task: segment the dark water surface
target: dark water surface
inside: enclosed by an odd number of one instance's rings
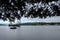
[[[38,25],[33,26],[31,25],[27,25],[29,26],[25,25],[20,27],[19,27],[16,29],[9,29],[9,26],[0,26],[0,40],[60,40],[60,25],[58,26],[55,25],[55,26],[50,25],[52,26],[48,25],[42,25],[44,26]]]

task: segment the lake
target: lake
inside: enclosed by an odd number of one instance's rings
[[[60,40],[60,25],[22,25],[19,27],[16,28],[18,29],[10,29],[9,26],[0,26],[0,40]]]

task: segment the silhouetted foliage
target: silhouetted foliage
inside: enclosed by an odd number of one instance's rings
[[[36,18],[37,17],[42,18],[46,18],[47,16],[51,17],[52,16],[60,16],[60,1],[56,0],[0,0],[0,19],[3,19],[5,21],[6,20],[10,20],[8,21],[13,22],[16,18],[20,20],[21,18],[21,17],[25,16],[26,17]]]

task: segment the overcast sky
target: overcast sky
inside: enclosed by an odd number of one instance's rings
[[[56,17],[49,17],[51,18],[48,17],[44,19],[45,18],[40,19],[42,18],[38,19],[40,18],[26,18],[22,17],[21,19],[21,23],[33,22],[60,22],[60,16]],[[0,24],[9,24],[9,22],[7,21],[0,20]],[[17,21],[16,20],[16,22],[17,22]]]

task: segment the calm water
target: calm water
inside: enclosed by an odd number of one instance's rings
[[[27,25],[19,27],[16,29],[9,29],[9,26],[0,26],[0,40],[60,40],[60,26],[55,26],[43,25],[44,26],[39,25],[31,26],[32,25],[28,26],[30,25],[26,26]]]

